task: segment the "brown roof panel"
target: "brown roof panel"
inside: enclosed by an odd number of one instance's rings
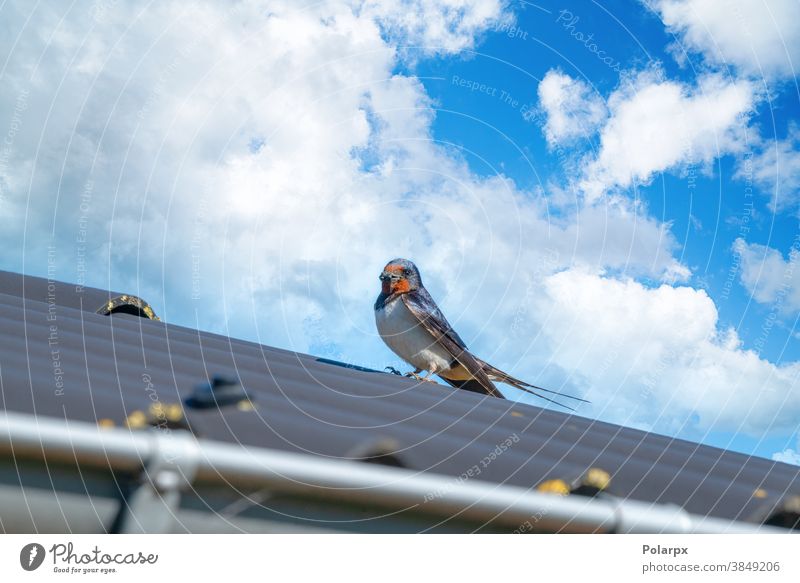
[[[116,294],[57,283],[55,317],[47,296],[48,281],[0,271],[0,402],[7,410],[93,422],[139,425],[145,418],[156,424],[165,410],[180,412],[177,422],[205,438],[334,458],[356,458],[390,454],[392,462],[414,470],[458,477],[477,464],[481,480],[533,488],[547,480],[559,479],[574,485],[593,467],[609,473],[610,483],[604,494],[663,504],[677,504],[692,513],[738,520],[765,520],[763,508],[789,494],[800,495],[800,468],[793,466],[528,405],[483,396],[429,383],[420,384],[405,378],[125,314],[103,316],[94,312]],[[218,408],[197,409],[182,405],[182,400],[216,376],[238,382],[255,405],[241,401]],[[513,444],[487,464],[484,458],[510,437]]]

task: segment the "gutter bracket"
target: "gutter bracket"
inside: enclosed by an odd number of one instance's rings
[[[178,522],[177,514],[182,491],[190,488],[198,469],[201,453],[196,439],[189,432],[177,431],[166,433],[153,428],[151,453],[140,476],[140,483],[129,496],[123,498],[118,517],[115,523],[119,527],[113,530],[122,533],[170,533]]]

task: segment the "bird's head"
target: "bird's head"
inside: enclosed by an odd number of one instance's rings
[[[406,259],[396,258],[387,263],[379,277],[382,283],[382,292],[385,296],[397,293],[405,293],[419,289],[422,285],[420,273],[414,263]]]

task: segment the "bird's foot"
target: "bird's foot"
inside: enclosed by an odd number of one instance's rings
[[[403,376],[402,373],[395,368],[391,366],[387,366],[386,368],[385,366],[385,370],[394,375],[401,376]]]
[[[414,379],[421,382],[428,382],[435,383],[434,379],[429,378],[430,372],[426,376],[422,376],[418,373],[421,371],[410,372],[405,374],[406,377]]]

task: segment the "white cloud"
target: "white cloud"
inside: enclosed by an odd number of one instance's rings
[[[669,31],[679,38],[671,48],[679,61],[685,59],[684,51],[701,53],[708,65],[717,70],[730,66],[740,89],[748,90],[747,79],[760,84],[795,79],[795,68],[800,61],[800,4],[795,0],[733,0],[729,2],[718,2],[714,0],[645,0],[645,4],[658,13]],[[740,161],[736,176],[745,180],[766,191],[770,196],[774,210],[779,211],[795,206],[800,192],[800,136],[796,127],[792,127],[786,140],[763,140],[754,132],[755,137],[750,147],[757,153]],[[727,153],[731,149],[725,147],[725,143],[731,144],[730,140],[724,140],[719,153]],[[734,146],[741,144],[741,138],[733,135]],[[733,152],[741,152],[735,146]]]
[[[734,0],[723,2],[712,0],[650,0],[647,4],[657,11],[669,30],[680,37],[680,43],[675,52],[683,50],[702,53],[708,62],[717,65],[733,65],[749,76],[770,78],[781,77],[791,78],[795,76],[795,69],[800,61],[800,5],[794,0]]]
[[[740,278],[743,285],[758,303],[775,304],[780,311],[793,311],[800,310],[800,245],[800,240],[795,240],[795,244],[789,251],[789,256],[786,260],[781,252],[773,248],[755,243],[748,243],[740,238],[734,242],[733,249],[740,259]]]
[[[691,88],[677,82],[662,79],[657,72],[647,71],[626,82],[608,98],[609,119],[600,132],[600,149],[597,156],[587,159],[580,187],[592,199],[615,187],[625,188],[638,183],[648,183],[656,173],[681,168],[693,163],[707,165],[719,156],[741,152],[746,145],[744,135],[746,119],[756,100],[754,86],[746,82],[731,83],[717,76],[708,76],[698,79],[697,87]]]
[[[540,313],[548,313],[547,324],[540,329],[552,348],[552,362],[575,375],[578,383],[588,387],[588,396],[601,416],[629,425],[652,428],[674,434],[687,429],[702,431],[717,429],[761,435],[767,430],[794,429],[800,413],[800,394],[797,390],[800,362],[776,366],[744,347],[734,329],[719,329],[717,307],[703,290],[665,285],[650,289],[628,278],[613,278],[578,269],[572,269],[546,277],[543,293],[537,299]]]
[[[800,437],[798,440],[798,445],[796,449],[787,448],[780,452],[777,452],[772,455],[772,459],[775,461],[796,465],[800,465]]]
[[[482,328],[480,298],[491,298],[492,310],[513,312],[501,299],[513,300],[532,270],[540,274],[574,264],[658,278],[688,275],[673,255],[677,245],[668,228],[625,200],[561,211],[556,219],[542,197],[520,191],[505,177],[479,178],[463,162],[431,140],[432,107],[420,81],[394,73],[396,53],[371,16],[352,12],[346,4],[318,4],[305,11],[290,3],[271,3],[269,14],[248,3],[230,11],[209,5],[196,10],[165,3],[135,19],[121,7],[102,13],[102,26],[90,27],[81,11],[66,17],[37,68],[42,39],[51,37],[62,16],[52,7],[42,10],[22,37],[6,75],[11,87],[28,88],[27,106],[6,176],[10,188],[4,207],[14,215],[1,235],[4,264],[42,274],[54,216],[59,278],[76,280],[77,228],[86,223],[90,262],[87,283],[137,292],[159,306],[167,320],[194,325],[198,306],[214,328],[305,351],[331,345],[347,356],[367,362],[379,348],[366,298],[376,291],[375,274],[387,258],[407,254],[418,261],[443,302],[464,301],[455,315],[474,336]],[[0,94],[4,120],[14,110],[14,90]],[[24,264],[18,246],[27,232]],[[33,211],[24,215],[30,188]],[[81,195],[87,188],[90,201],[82,207]],[[502,277],[489,277],[489,270],[502,270]]]
[[[793,124],[785,140],[764,140],[756,154],[742,159],[738,167],[735,177],[746,182],[752,182],[770,196],[773,208],[777,211],[796,207],[800,194],[800,130]]]
[[[582,80],[573,78],[557,70],[549,70],[538,86],[539,103],[546,116],[544,130],[547,141],[551,146],[594,134],[607,115],[605,101]]]
[[[432,104],[418,78],[396,74],[397,40],[387,42],[374,18],[343,3],[316,4],[304,11],[291,2],[270,2],[268,12],[258,4],[241,4],[229,12],[216,5],[159,4],[139,16],[124,3],[102,13],[74,10],[62,20],[60,5],[39,7],[26,28],[29,7],[21,3],[2,23],[22,33],[12,52],[14,37],[0,35],[2,51],[11,55],[0,99],[0,131],[5,132],[19,96],[26,95],[18,131],[2,171],[4,227],[0,235],[2,265],[39,274],[47,273],[47,247],[54,231],[57,278],[75,281],[80,275],[78,235],[86,230],[87,284],[129,291],[147,298],[169,322],[213,329],[271,344],[382,368],[391,357],[375,333],[371,304],[377,292],[377,273],[387,259],[401,254],[416,260],[430,289],[460,332],[480,354],[537,382],[540,371],[550,385],[575,382],[588,387],[598,416],[646,426],[680,428],[690,411],[699,411],[698,426],[783,427],[798,416],[794,401],[776,409],[794,365],[777,367],[740,348],[736,334],[717,331],[716,309],[706,293],[688,288],[646,288],[627,279],[631,275],[665,280],[686,279],[690,272],[674,257],[678,245],[668,226],[649,216],[646,209],[623,197],[607,196],[597,202],[553,209],[548,198],[521,190],[505,176],[479,177],[452,150],[440,147],[431,137]],[[736,389],[748,392],[754,411],[725,401]],[[641,386],[651,387],[653,398],[636,400]]]
[[[447,53],[455,53],[474,46],[475,38],[492,26],[508,23],[512,16],[504,10],[507,0],[402,0],[388,2],[377,0],[355,0],[359,13],[380,23],[386,35],[403,46],[411,46],[420,47],[426,54]]]

